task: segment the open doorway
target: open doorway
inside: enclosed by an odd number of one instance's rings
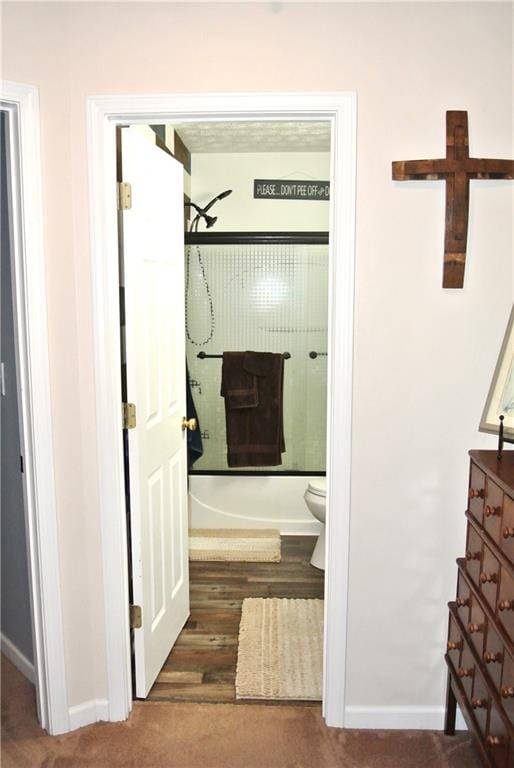
[[[162,700],[246,701],[321,701],[323,656],[324,522],[326,504],[327,348],[328,348],[330,122],[222,122],[138,127],[119,130],[118,182],[138,187],[132,207],[119,217],[120,239],[126,243],[120,267],[123,322],[122,389],[125,399],[136,400],[138,414],[133,433],[125,432],[127,487],[130,488],[128,529],[133,553],[131,589],[143,605],[143,626],[134,630],[136,695]],[[157,461],[150,434],[162,445],[158,434],[167,391],[161,387],[169,372],[161,359],[184,345],[189,366],[187,424],[199,420],[199,429],[188,431],[188,528],[190,530],[189,555],[193,562],[183,569],[182,553],[170,554],[185,527],[164,521],[174,498],[180,516],[182,503],[174,496],[163,503],[167,487],[180,485],[166,466],[177,471],[177,449]],[[151,216],[163,201],[149,201],[152,190],[143,189],[148,174],[161,184],[156,163],[170,166],[169,187],[173,184],[173,163],[162,152],[178,155],[183,164],[186,219],[183,297],[176,296],[181,270],[167,263],[167,253],[158,251],[173,232],[155,219],[152,231],[143,207],[151,207]],[[168,582],[169,573],[177,570],[188,582],[190,614],[171,651],[178,627],[166,617],[168,608],[187,619],[179,581]],[[220,387],[235,392],[230,376],[255,388],[255,402],[232,405],[230,393],[221,404]],[[183,318],[172,322],[176,335],[185,334],[185,343],[167,337],[163,345],[156,338],[166,334],[171,302],[184,307]],[[154,684],[154,654],[162,653],[161,625],[169,624],[169,654]],[[137,179],[138,165],[133,155],[143,155],[144,177],[136,184],[123,170],[127,165]],[[170,196],[170,204],[164,202],[162,217],[183,217],[171,206],[172,192],[166,192],[164,176],[161,196]],[[166,429],[178,431],[170,408]],[[257,669],[269,669],[268,679],[257,680]],[[151,154],[142,138],[161,148]],[[259,637],[275,638],[271,644],[259,645]],[[231,195],[232,211],[220,203]],[[268,390],[275,385],[278,389],[269,401]],[[256,377],[243,372],[259,367]],[[168,280],[161,311],[162,286]],[[151,451],[154,457],[142,472]],[[172,360],[172,365],[182,367],[182,361]],[[170,389],[178,384],[170,377]]]
[[[2,180],[7,190],[9,227],[2,226],[2,235],[10,235],[1,245],[8,244],[11,275],[2,274],[2,293],[12,291],[11,316],[12,320],[8,372],[4,367],[5,390],[17,406],[17,418],[11,411],[11,432],[19,434],[19,448],[13,435],[8,447],[12,460],[12,478],[16,484],[16,511],[11,506],[10,513],[15,513],[18,529],[17,550],[17,584],[13,583],[16,574],[3,575],[5,589],[14,591],[20,603],[17,630],[7,617],[7,638],[12,641],[11,658],[34,683],[39,722],[51,733],[62,733],[70,728],[64,665],[60,580],[58,560],[47,333],[47,302],[43,242],[39,153],[39,114],[37,89],[29,85],[2,81],[0,88],[0,111],[4,114],[6,170]],[[11,531],[3,529],[3,540],[9,543]],[[3,650],[9,652],[2,637]],[[25,563],[22,550],[26,551]]]
[[[18,356],[16,348],[15,313],[12,271],[14,233],[13,228],[13,203],[10,192],[13,186],[9,181],[11,171],[8,152],[9,116],[6,111],[0,109],[0,174],[1,242],[0,247],[1,283],[1,334],[0,365],[1,489],[2,573],[1,577],[2,597],[1,631],[2,651],[17,668],[34,684],[35,680],[32,634],[32,618],[27,547],[25,497],[23,477],[23,454],[21,446],[20,413]]]
[[[131,95],[89,98],[88,103],[93,251],[93,292],[95,308],[95,359],[100,505],[104,583],[107,661],[109,670],[108,695],[110,719],[125,719],[132,706],[130,657],[124,481],[120,400],[121,382],[120,370],[119,285],[117,259],[115,130],[118,125],[224,120],[288,119],[293,120],[328,120],[331,125],[332,147],[330,216],[332,239],[329,259],[331,279],[328,348],[329,405],[327,470],[329,477],[327,526],[330,533],[326,555],[325,590],[323,714],[328,725],[343,726],[346,655],[346,622],[347,618],[350,484],[355,182],[355,144],[356,122],[355,95],[351,93],[335,94],[240,94],[145,96]]]

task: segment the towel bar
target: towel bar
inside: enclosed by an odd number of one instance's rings
[[[197,358],[202,359],[214,359],[212,358],[222,359],[224,355],[220,354],[208,354],[203,351],[201,351],[197,354]],[[284,352],[281,356],[285,359],[290,359],[292,355],[288,352]]]

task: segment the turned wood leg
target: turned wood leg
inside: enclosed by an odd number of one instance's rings
[[[457,702],[451,684],[451,676],[448,672],[447,688],[446,707],[445,718],[444,733],[447,735],[455,735],[456,708]]]

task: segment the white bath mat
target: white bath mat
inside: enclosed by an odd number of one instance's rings
[[[190,531],[189,546],[189,555],[191,561],[215,561],[254,562],[281,562],[281,547],[280,532],[276,530],[204,529],[194,529]]]
[[[242,614],[240,626],[236,681],[236,698],[267,699],[322,700],[323,621],[323,600],[314,599],[249,598],[243,601]]]

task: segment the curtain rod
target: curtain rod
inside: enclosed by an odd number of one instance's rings
[[[288,232],[243,232],[234,231],[230,232],[185,232],[185,245],[192,245],[211,244],[215,245],[232,244],[236,245],[241,244],[295,244],[318,245],[328,245],[329,241],[329,233],[324,231]]]

